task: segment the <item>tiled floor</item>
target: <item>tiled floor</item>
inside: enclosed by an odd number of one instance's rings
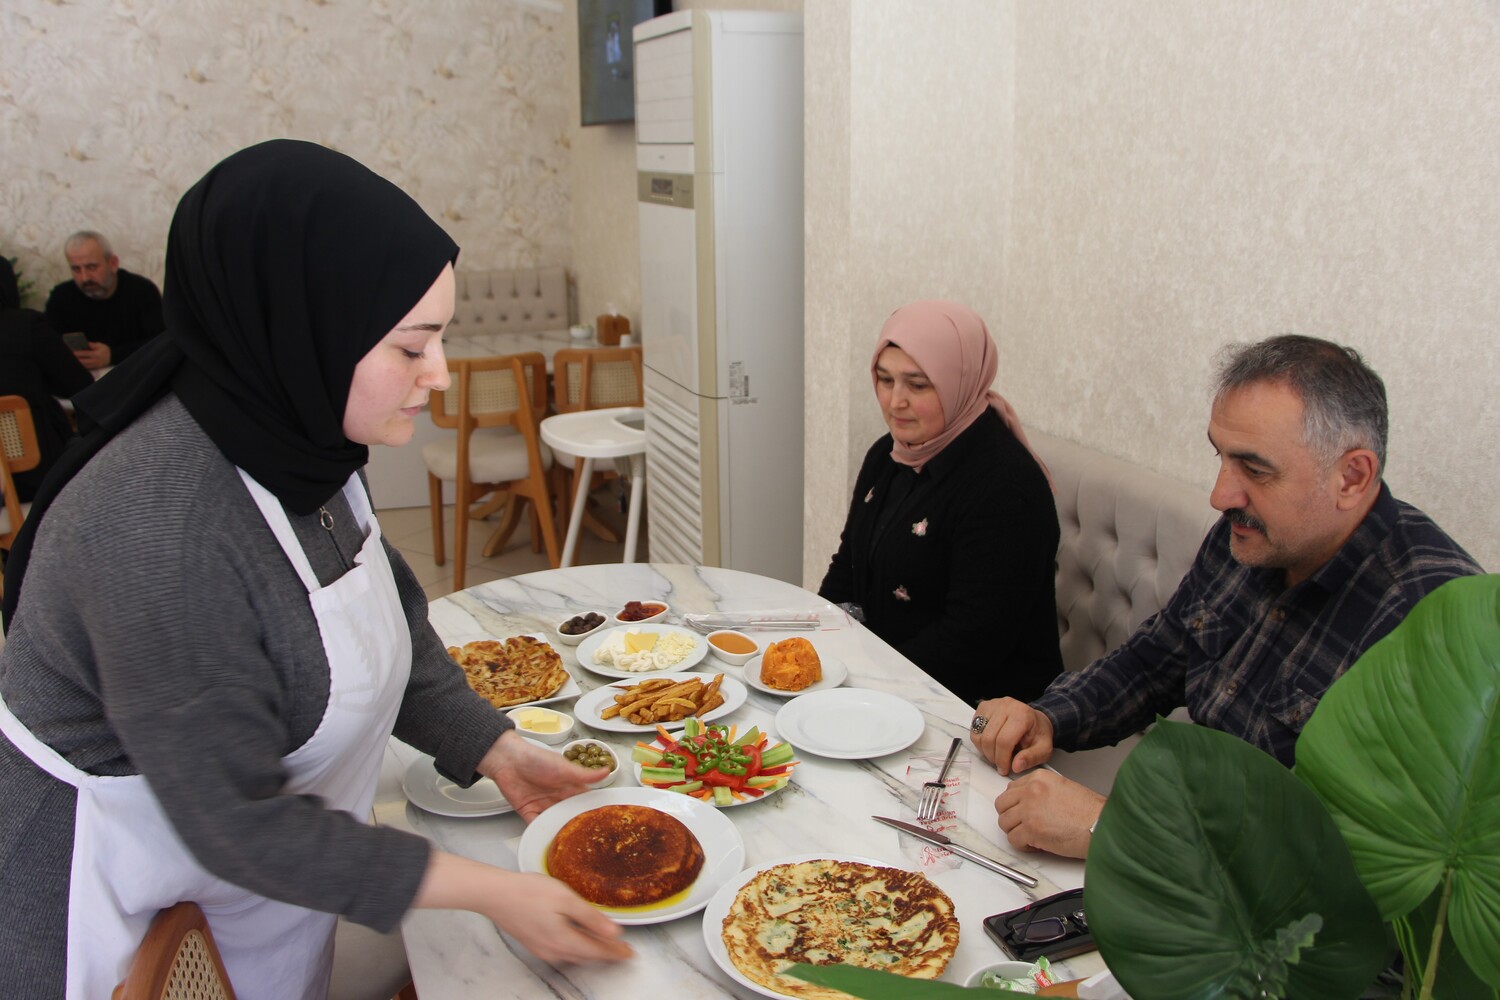
[[[382,531],[407,560],[431,601],[453,592],[453,509],[451,504],[445,508],[444,541],[449,558],[443,567],[435,564],[429,507],[378,510]],[[550,568],[545,549],[538,553],[532,552],[530,527],[523,521],[500,554],[486,560],[481,551],[501,517],[498,513],[483,521],[470,521],[468,537],[465,586],[473,586],[498,579]],[[620,562],[623,558],[626,515],[617,509],[612,483],[593,493],[595,503],[591,508],[598,518],[615,530],[622,541],[607,543],[585,528],[580,533],[575,565]],[[636,559],[644,562],[648,556],[644,511]],[[566,531],[565,523],[558,525],[559,551]]]

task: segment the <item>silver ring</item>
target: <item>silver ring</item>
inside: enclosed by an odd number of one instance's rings
[[[976,735],[982,733],[986,727],[989,721],[987,717],[976,715],[971,722],[971,731]]]

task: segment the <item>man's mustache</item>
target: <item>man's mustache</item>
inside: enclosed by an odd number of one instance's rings
[[[1238,508],[1234,508],[1224,512],[1224,516],[1233,524],[1260,532],[1265,534],[1265,526],[1263,522]]]

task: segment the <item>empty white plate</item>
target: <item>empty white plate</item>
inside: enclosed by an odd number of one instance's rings
[[[803,695],[789,701],[777,714],[775,724],[778,735],[798,749],[815,755],[838,759],[869,759],[893,753],[908,747],[922,735],[926,724],[919,710],[902,698],[884,692],[854,688],[838,688]]]

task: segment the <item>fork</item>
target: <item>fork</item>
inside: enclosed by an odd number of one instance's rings
[[[962,742],[962,737],[954,737],[944,762],[935,779],[925,782],[922,787],[922,793],[916,815],[920,822],[929,822],[935,819],[946,787],[945,782],[946,776],[954,760]]]

